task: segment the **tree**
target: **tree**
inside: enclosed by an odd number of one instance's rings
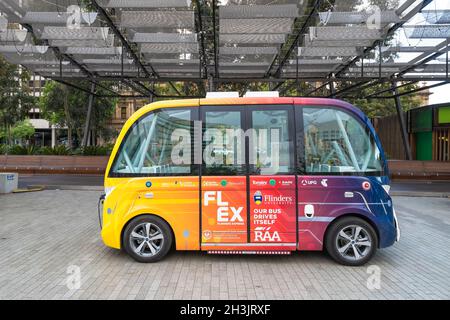
[[[39,104],[43,117],[55,125],[62,127],[67,127],[68,133],[68,147],[73,148],[72,141],[75,134],[80,139],[83,135],[88,105],[89,93],[52,81],[46,84],[39,102]],[[95,97],[93,103],[91,123],[90,128],[96,137],[102,137],[107,141],[111,133],[108,127],[108,123],[112,118],[117,101],[117,98],[103,97],[111,94],[110,90],[103,88],[108,85],[102,85],[102,87],[97,86],[95,94],[102,97]],[[87,83],[81,83],[80,86],[89,87]]]
[[[3,131],[10,145],[12,142],[11,127],[17,122],[25,119],[33,105],[34,107],[35,98],[31,95],[28,83],[30,79],[30,74],[25,70],[16,65],[10,64],[1,57],[0,58],[0,127],[1,125],[0,131]]]
[[[29,138],[35,134],[35,129],[31,123],[28,119],[26,119],[15,124],[11,131],[14,138],[22,141],[27,140],[31,139]]]
[[[384,117],[392,115],[396,113],[395,102],[393,98],[373,99],[367,99],[366,97],[372,94],[385,90],[390,89],[391,85],[390,83],[385,83],[372,86],[368,88],[354,92],[353,97],[345,99],[349,102],[357,106],[370,117]],[[405,112],[414,108],[420,107],[422,102],[420,96],[412,94],[413,95],[404,95],[400,97],[402,108]],[[410,84],[412,85],[407,85],[398,89],[401,94],[415,89],[419,86],[416,84]],[[381,96],[383,95],[388,96],[394,94],[390,91],[383,94],[378,94]],[[398,83],[399,86],[402,83]]]

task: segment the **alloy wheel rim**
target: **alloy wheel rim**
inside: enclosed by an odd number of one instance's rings
[[[338,234],[336,240],[336,246],[339,253],[343,258],[347,260],[358,261],[363,259],[370,253],[372,246],[372,239],[368,231],[364,228],[360,226],[356,225],[350,225],[341,229]]]
[[[162,232],[160,228],[156,225],[152,223],[146,222],[137,225],[133,229],[130,235],[130,244],[133,251],[140,256],[145,257],[152,257],[160,252],[164,242],[164,237]]]

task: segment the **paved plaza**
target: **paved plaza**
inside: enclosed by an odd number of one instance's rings
[[[353,268],[338,265],[323,253],[296,253],[290,256],[213,256],[197,252],[184,252],[172,253],[164,260],[155,264],[140,264],[133,261],[125,253],[105,247],[100,239],[97,212],[98,191],[86,191],[53,190],[34,193],[0,195],[0,299],[346,299],[450,299],[450,199],[440,198],[398,197],[394,199],[402,230],[402,241],[390,248],[379,251],[370,264],[363,267]],[[79,288],[73,278],[79,275]]]

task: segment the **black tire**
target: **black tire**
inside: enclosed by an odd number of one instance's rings
[[[126,227],[123,234],[122,245],[126,252],[135,260],[142,263],[151,263],[159,261],[166,256],[172,246],[173,238],[172,232],[170,226],[162,219],[156,216],[148,215],[139,216],[130,221]],[[132,237],[132,232],[134,231],[138,233],[140,237],[145,237],[146,230],[145,229],[148,224],[150,224],[150,235],[161,233],[162,239],[154,240],[150,242],[145,240],[151,238],[140,238]],[[143,245],[141,254],[139,254],[134,250],[139,248],[139,245],[143,242],[147,242]],[[150,245],[155,245],[158,249],[153,248],[155,251],[154,255],[150,250]],[[142,230],[142,232],[136,231],[138,230]]]
[[[339,219],[330,226],[325,239],[325,246],[328,253],[334,260],[343,265],[350,266],[362,266],[371,260],[378,247],[378,239],[377,234],[372,226],[363,219],[355,217],[344,217]],[[351,230],[359,231],[359,235],[356,241],[352,234]],[[339,251],[339,247],[344,252],[342,255]],[[370,247],[367,245],[370,241]],[[343,231],[343,234],[339,234]]]

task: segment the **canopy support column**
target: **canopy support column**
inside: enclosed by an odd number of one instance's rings
[[[88,140],[90,129],[91,120],[92,114],[92,109],[95,91],[96,85],[97,84],[93,82],[91,85],[91,92],[89,96],[88,107],[86,118],[85,128],[83,136],[82,145],[85,148],[88,144]]]
[[[335,98],[336,94],[335,85],[334,81],[330,81],[329,83],[330,95],[331,98]]]
[[[216,91],[216,84],[214,80],[214,77],[211,73],[208,78],[208,88],[209,92],[213,92]]]
[[[409,141],[406,125],[404,114],[401,103],[401,101],[396,83],[394,80],[392,83],[392,91],[394,95],[394,99],[397,113],[398,120],[400,125],[401,134],[405,152],[406,159],[409,160],[413,160],[412,158],[412,154],[410,146]]]

